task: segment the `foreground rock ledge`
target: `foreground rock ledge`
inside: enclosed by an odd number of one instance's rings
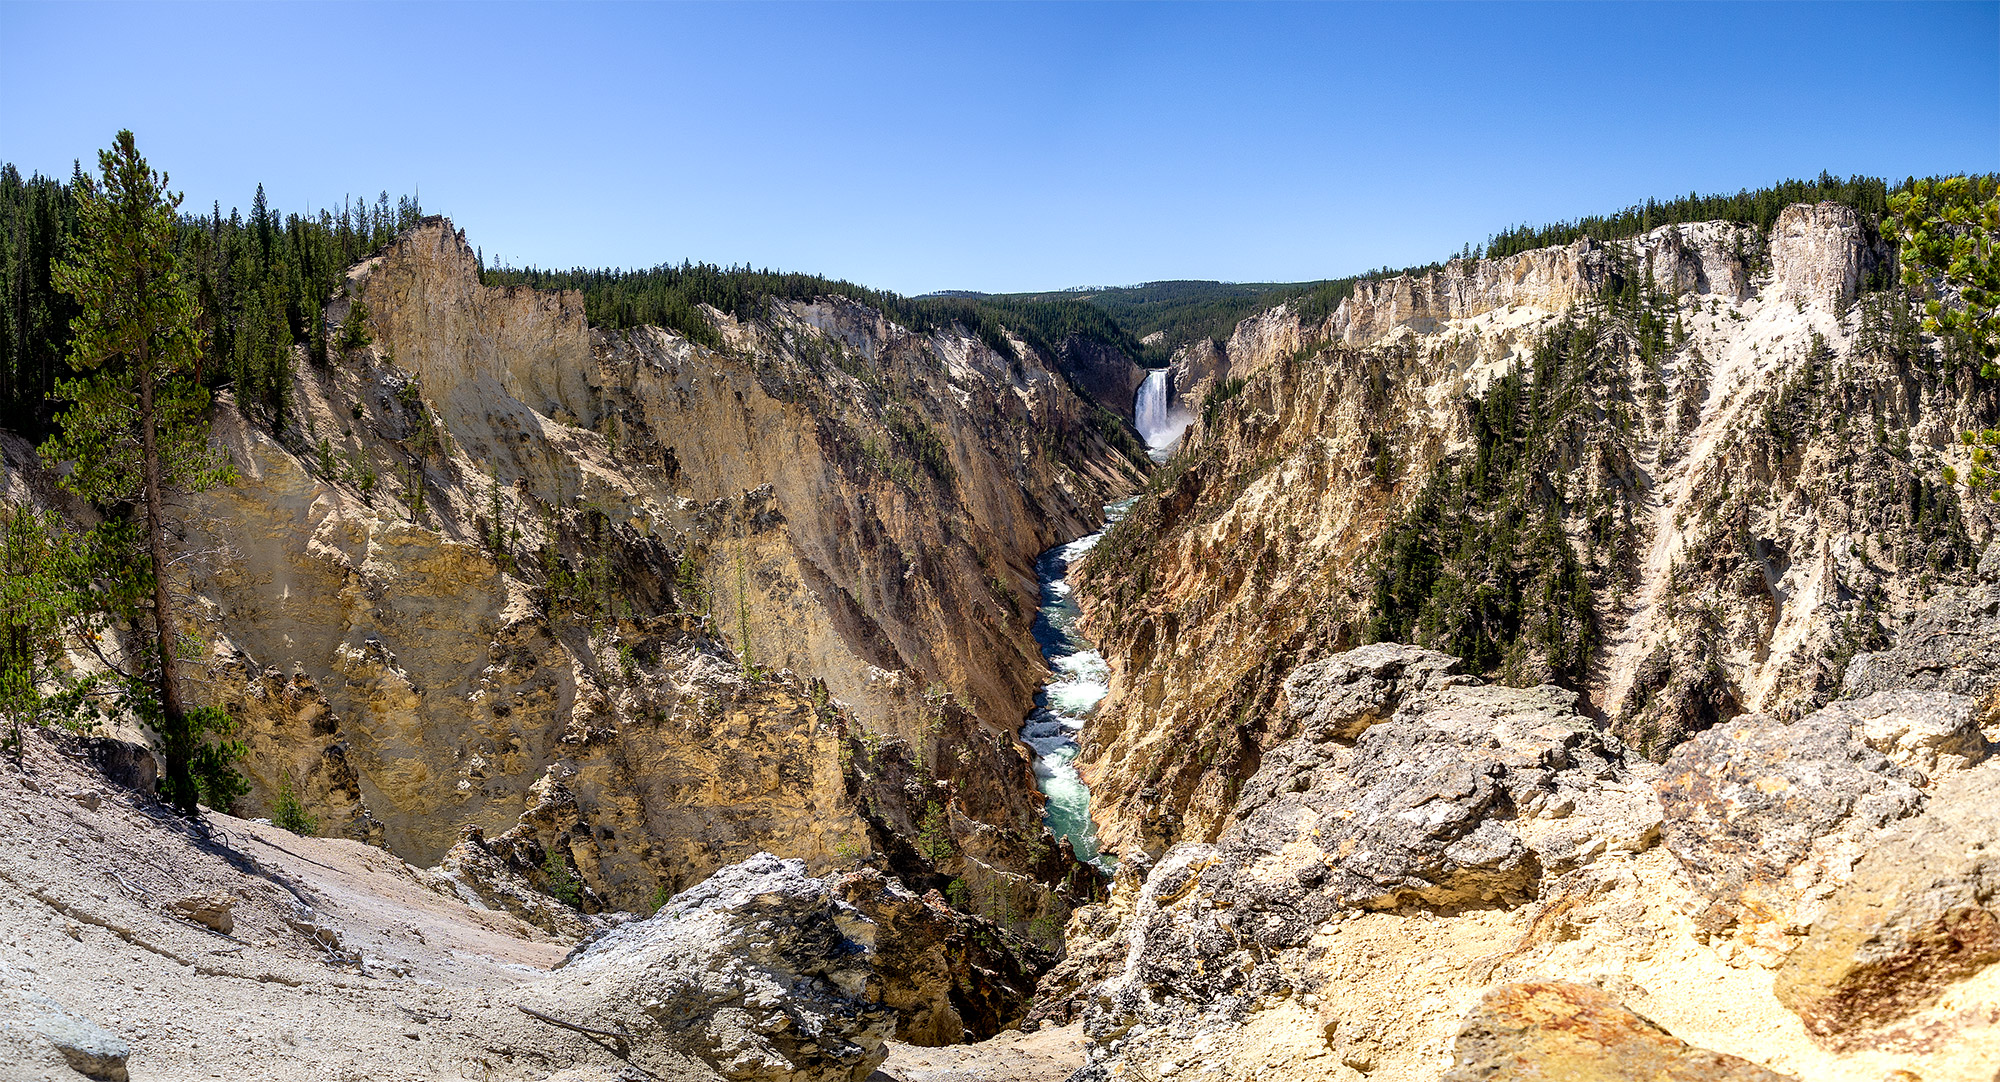
[[[1793,719],[1748,713],[1696,736],[1657,767],[1593,725],[1571,691],[1484,685],[1443,654],[1385,642],[1304,662],[1285,685],[1284,718],[1295,735],[1266,751],[1213,841],[1175,844],[1155,862],[1126,861],[1108,902],[1079,909],[1067,930],[1068,957],[1045,977],[1035,1019],[1080,1019],[1092,1046],[1072,1082],[1219,1077],[1226,1080],[1711,1079],[1990,1082],[2000,1057],[2000,883],[2000,768],[1982,724],[1986,688],[1880,686]]]
[[[1510,984],[1493,989],[1483,999],[1458,1035],[1455,1065],[1440,1082],[1482,1082],[1505,1079],[1559,1079],[1565,1082],[1621,1082],[1639,1079],[1681,1082],[1794,1082],[1793,1076],[1773,1072],[1739,1057],[1690,1046],[1596,987],[1568,982],[1554,981]]]
[[[935,891],[920,896],[877,870],[864,868],[825,878],[808,876],[804,862],[763,854],[727,868],[670,900],[649,918],[620,925],[581,946],[521,998],[520,1005],[573,1025],[627,1036],[633,1062],[643,1066],[695,1055],[728,1079],[762,1082],[844,1082],[866,1078],[887,1057],[886,1039],[932,1047],[986,1039],[1019,1022],[1050,956],[994,922],[956,912]]]
[[[861,1082],[884,1060],[897,1017],[882,1000],[870,956],[874,925],[857,911],[832,899],[824,882],[808,875],[803,861],[779,859],[767,853],[727,868],[671,900],[651,918],[619,927],[577,950],[551,976],[523,995],[522,1005],[584,1026],[629,1032],[632,1062],[644,1067],[682,1053],[698,1056],[726,1078],[747,1082]]]

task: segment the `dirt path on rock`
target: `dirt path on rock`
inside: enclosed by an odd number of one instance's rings
[[[1008,1031],[979,1044],[928,1048],[893,1043],[890,1057],[867,1082],[1062,1082],[1083,1065],[1087,1040],[1079,1023],[1059,1028],[1050,1027],[1031,1034]]]

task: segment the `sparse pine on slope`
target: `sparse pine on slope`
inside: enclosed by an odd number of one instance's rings
[[[184,641],[172,574],[173,495],[209,487],[230,478],[229,463],[208,441],[208,392],[196,380],[203,348],[197,327],[201,309],[180,274],[174,249],[178,195],[165,190],[166,177],[150,169],[129,131],[121,131],[112,150],[100,152],[101,181],[85,180],[78,190],[79,234],[71,256],[56,272],[56,285],[76,298],[80,313],[72,322],[69,364],[79,375],[56,386],[56,397],[68,406],[56,417],[60,432],[43,448],[46,459],[70,464],[63,486],[105,508],[127,503],[138,517],[134,576],[144,592],[117,599],[145,621],[138,671],[126,671],[129,705],[160,734],[165,755],[162,791],[183,814],[194,815],[199,798],[224,807],[244,790],[230,762],[241,749],[226,739],[233,725],[221,710],[189,703],[180,672]]]

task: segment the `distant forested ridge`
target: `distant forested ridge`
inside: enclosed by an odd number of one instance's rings
[[[1321,322],[1363,281],[1426,273],[1445,265],[1437,262],[1313,282],[1233,283],[1178,280],[1124,287],[999,295],[957,292],[908,297],[817,275],[689,263],[634,270],[482,267],[487,284],[580,290],[592,323],[614,329],[656,323],[712,348],[721,346],[719,332],[700,312],[703,304],[740,319],[760,317],[771,299],[852,298],[920,334],[957,325],[1011,358],[1015,338],[1054,359],[1079,342],[1107,348],[1141,365],[1163,365],[1176,348],[1206,338],[1223,343],[1241,320],[1285,303],[1308,324]],[[247,212],[184,214],[178,240],[183,272],[196,287],[202,310],[205,384],[235,390],[239,401],[281,418],[286,407],[281,358],[298,342],[323,357],[327,332],[317,314],[337,286],[340,270],[372,253],[424,214],[415,198],[344,201],[340,209],[288,214],[269,206],[260,185]],[[52,285],[52,269],[68,253],[75,229],[73,181],[22,173],[0,165],[0,426],[39,439],[51,429],[50,391],[64,377],[74,302]],[[1754,190],[1647,201],[1616,212],[1538,226],[1517,225],[1457,254],[1498,258],[1587,236],[1602,242],[1634,236],[1665,225],[1721,219],[1768,231],[1785,205],[1826,200],[1855,208],[1872,229],[1887,212],[1889,196],[1910,186],[1862,176],[1840,179],[1824,173],[1815,180],[1788,180]]]
[[[1471,252],[1489,258],[1500,258],[1537,248],[1570,244],[1586,235],[1599,242],[1641,235],[1666,225],[1722,220],[1752,226],[1767,233],[1784,207],[1797,203],[1833,202],[1850,207],[1873,226],[1888,212],[1888,195],[1906,189],[1911,179],[1892,189],[1884,178],[1858,176],[1841,179],[1824,172],[1815,180],[1785,180],[1761,189],[1745,189],[1733,194],[1690,195],[1665,201],[1650,199],[1617,212],[1539,226],[1523,225],[1492,235],[1484,246]]]
[[[1080,339],[1104,345],[1137,361],[1143,351],[1138,341],[1103,310],[1076,299],[1032,299],[970,295],[934,295],[912,298],[818,275],[686,262],[636,270],[602,269],[482,268],[482,280],[489,285],[523,285],[541,289],[571,289],[581,291],[590,323],[612,329],[656,324],[714,349],[722,346],[720,334],[699,309],[705,304],[738,319],[762,318],[771,299],[807,302],[824,297],[845,297],[878,310],[892,320],[919,334],[960,326],[1003,356],[1018,359],[1010,334],[1053,360],[1066,340]]]
[[[1165,347],[1148,351],[1155,362],[1163,361],[1173,347],[1206,337],[1224,341],[1241,319],[1270,307],[1306,287],[1306,283],[1236,283],[1180,280],[1151,282],[1136,286],[992,296],[988,300],[1048,302],[1082,301],[1102,311],[1134,337],[1143,340],[1159,333]]]
[[[1103,310],[1134,337],[1164,336],[1147,354],[1148,363],[1159,364],[1176,348],[1207,337],[1221,344],[1241,320],[1286,303],[1308,325],[1324,321],[1359,282],[1428,273],[1442,268],[1448,259],[1404,268],[1382,268],[1336,279],[1291,283],[1231,283],[1200,281],[1162,281],[1133,286],[1007,295],[986,300],[1077,298]],[[1914,179],[1893,186],[1881,177],[1855,176],[1843,179],[1824,173],[1812,180],[1787,180],[1730,194],[1695,194],[1668,200],[1650,199],[1615,212],[1537,226],[1521,225],[1494,234],[1482,245],[1465,244],[1458,258],[1502,258],[1537,248],[1570,244],[1585,236],[1601,242],[1633,237],[1667,225],[1722,220],[1750,225],[1767,234],[1783,208],[1794,203],[1833,202],[1855,209],[1869,229],[1875,230],[1888,211],[1888,196],[1908,189]]]
[[[979,295],[987,303],[1018,302],[1052,303],[1072,299],[1102,310],[1128,334],[1141,340],[1161,335],[1145,352],[1144,363],[1162,366],[1179,347],[1207,338],[1221,346],[1242,320],[1287,303],[1307,314],[1311,323],[1325,318],[1358,282],[1427,272],[1443,265],[1434,263],[1415,267],[1379,269],[1344,278],[1314,282],[1274,283],[1234,283],[1188,280],[1149,282],[1141,285],[1027,294]]]
[[[183,214],[176,238],[179,269],[199,299],[203,383],[213,389],[232,388],[242,403],[281,419],[287,406],[286,355],[296,344],[307,343],[315,356],[325,356],[327,332],[319,315],[345,268],[388,243],[398,231],[423,216],[416,198],[345,201],[340,209],[288,214],[270,206],[259,184],[247,216],[234,207],[225,218],[216,202],[207,213]],[[0,166],[0,362],[0,427],[37,440],[52,431],[55,384],[71,376],[67,363],[75,302],[53,284],[53,268],[69,255],[76,238],[75,174],[67,181],[36,175],[24,178],[13,164]]]

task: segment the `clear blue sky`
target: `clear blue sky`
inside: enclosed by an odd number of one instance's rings
[[[1892,176],[2000,168],[2000,5],[1895,5],[932,5],[430,4],[413,6],[0,4],[0,159],[62,175],[128,125],[193,206],[246,206],[258,181],[288,211],[337,203],[342,193],[421,192],[426,209],[450,214],[475,243],[513,263],[641,266],[687,258],[815,271],[909,293],[950,287],[1005,291],[1176,278],[1302,280],[1437,258],[1500,227],[1615,209],[1646,197],[1735,189],[1822,170]]]

